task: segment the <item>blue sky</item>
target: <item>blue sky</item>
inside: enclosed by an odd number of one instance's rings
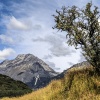
[[[18,54],[25,54],[30,53],[38,57],[43,60],[48,64],[55,70],[60,72],[68,68],[72,65],[79,62],[84,61],[84,57],[81,55],[80,50],[75,50],[74,47],[69,47],[66,43],[66,33],[64,32],[59,32],[56,30],[54,30],[51,28],[55,25],[53,16],[52,15],[56,13],[56,9],[59,10],[60,10],[62,6],[70,6],[75,5],[79,7],[84,7],[87,2],[90,2],[90,0],[0,0],[0,61],[2,61],[6,59],[11,59],[15,58]],[[93,4],[99,7],[100,5],[100,1],[98,0],[92,0]]]

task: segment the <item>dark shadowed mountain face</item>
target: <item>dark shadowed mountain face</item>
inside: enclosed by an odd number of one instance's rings
[[[14,60],[6,60],[1,63],[0,64],[0,73],[11,77],[12,78],[16,80],[19,80],[25,83],[30,87],[33,89],[35,89],[40,88],[45,86],[50,82],[51,78],[57,75],[57,73],[52,69],[44,62],[38,58],[31,54],[20,54],[22,55],[18,55]]]

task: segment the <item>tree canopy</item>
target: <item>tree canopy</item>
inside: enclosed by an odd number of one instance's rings
[[[97,6],[93,6],[92,2],[88,3],[87,2],[86,6],[81,9],[75,6],[69,7],[62,7],[61,11],[56,10],[56,15],[52,15],[54,16],[55,23],[56,23],[54,27],[52,28],[56,29],[55,28],[62,31],[66,31],[67,33],[67,35],[66,36],[68,45],[74,45],[76,49],[82,48],[80,49],[82,49],[82,53],[83,55],[90,64],[92,64],[95,69],[100,72],[100,24],[98,20],[99,20],[100,16],[99,10]]]

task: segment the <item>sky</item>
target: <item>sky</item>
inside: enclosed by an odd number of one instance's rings
[[[65,70],[70,67],[74,64],[81,62],[85,60],[81,53],[81,50],[76,50],[72,45],[72,47],[67,45],[66,34],[68,33],[64,32],[61,32],[55,29],[52,29],[52,28],[55,24],[54,19],[52,15],[56,14],[56,10],[60,10],[62,7],[63,6],[71,6],[75,5],[81,8],[85,6],[86,4],[87,3],[91,1],[91,0],[0,0],[0,62],[1,62],[6,59],[13,59],[19,54],[27,54],[29,53],[34,55],[46,62],[48,65],[56,71],[59,72],[63,72],[61,71]],[[92,2],[95,5],[99,7],[100,5],[100,1],[98,0],[92,0]]]

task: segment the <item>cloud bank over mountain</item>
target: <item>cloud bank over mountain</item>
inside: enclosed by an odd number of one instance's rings
[[[3,52],[5,51],[5,47],[10,53],[6,54],[8,56],[4,56],[4,57],[0,55],[0,59],[13,58],[16,56],[16,55],[25,53],[23,54],[31,53],[46,61],[54,63],[57,68],[59,67],[60,70],[58,71],[62,71],[67,68],[71,66],[70,65],[68,62],[74,63],[78,63],[79,62],[81,58],[80,54],[80,50],[76,50],[72,47],[68,47],[67,43],[66,42],[66,32],[61,32],[57,30],[53,30],[52,27],[55,25],[53,16],[52,15],[56,13],[56,9],[60,10],[62,6],[70,6],[75,5],[79,7],[83,7],[89,1],[85,0],[80,0],[82,1],[76,0],[53,0],[49,1],[45,0],[41,1],[43,0],[9,0],[11,1],[5,0],[0,0],[0,51]],[[100,6],[100,1],[94,0],[92,0],[93,4],[99,6]],[[15,50],[16,54],[14,55],[10,52],[14,52]],[[11,50],[8,49],[10,48]]]

